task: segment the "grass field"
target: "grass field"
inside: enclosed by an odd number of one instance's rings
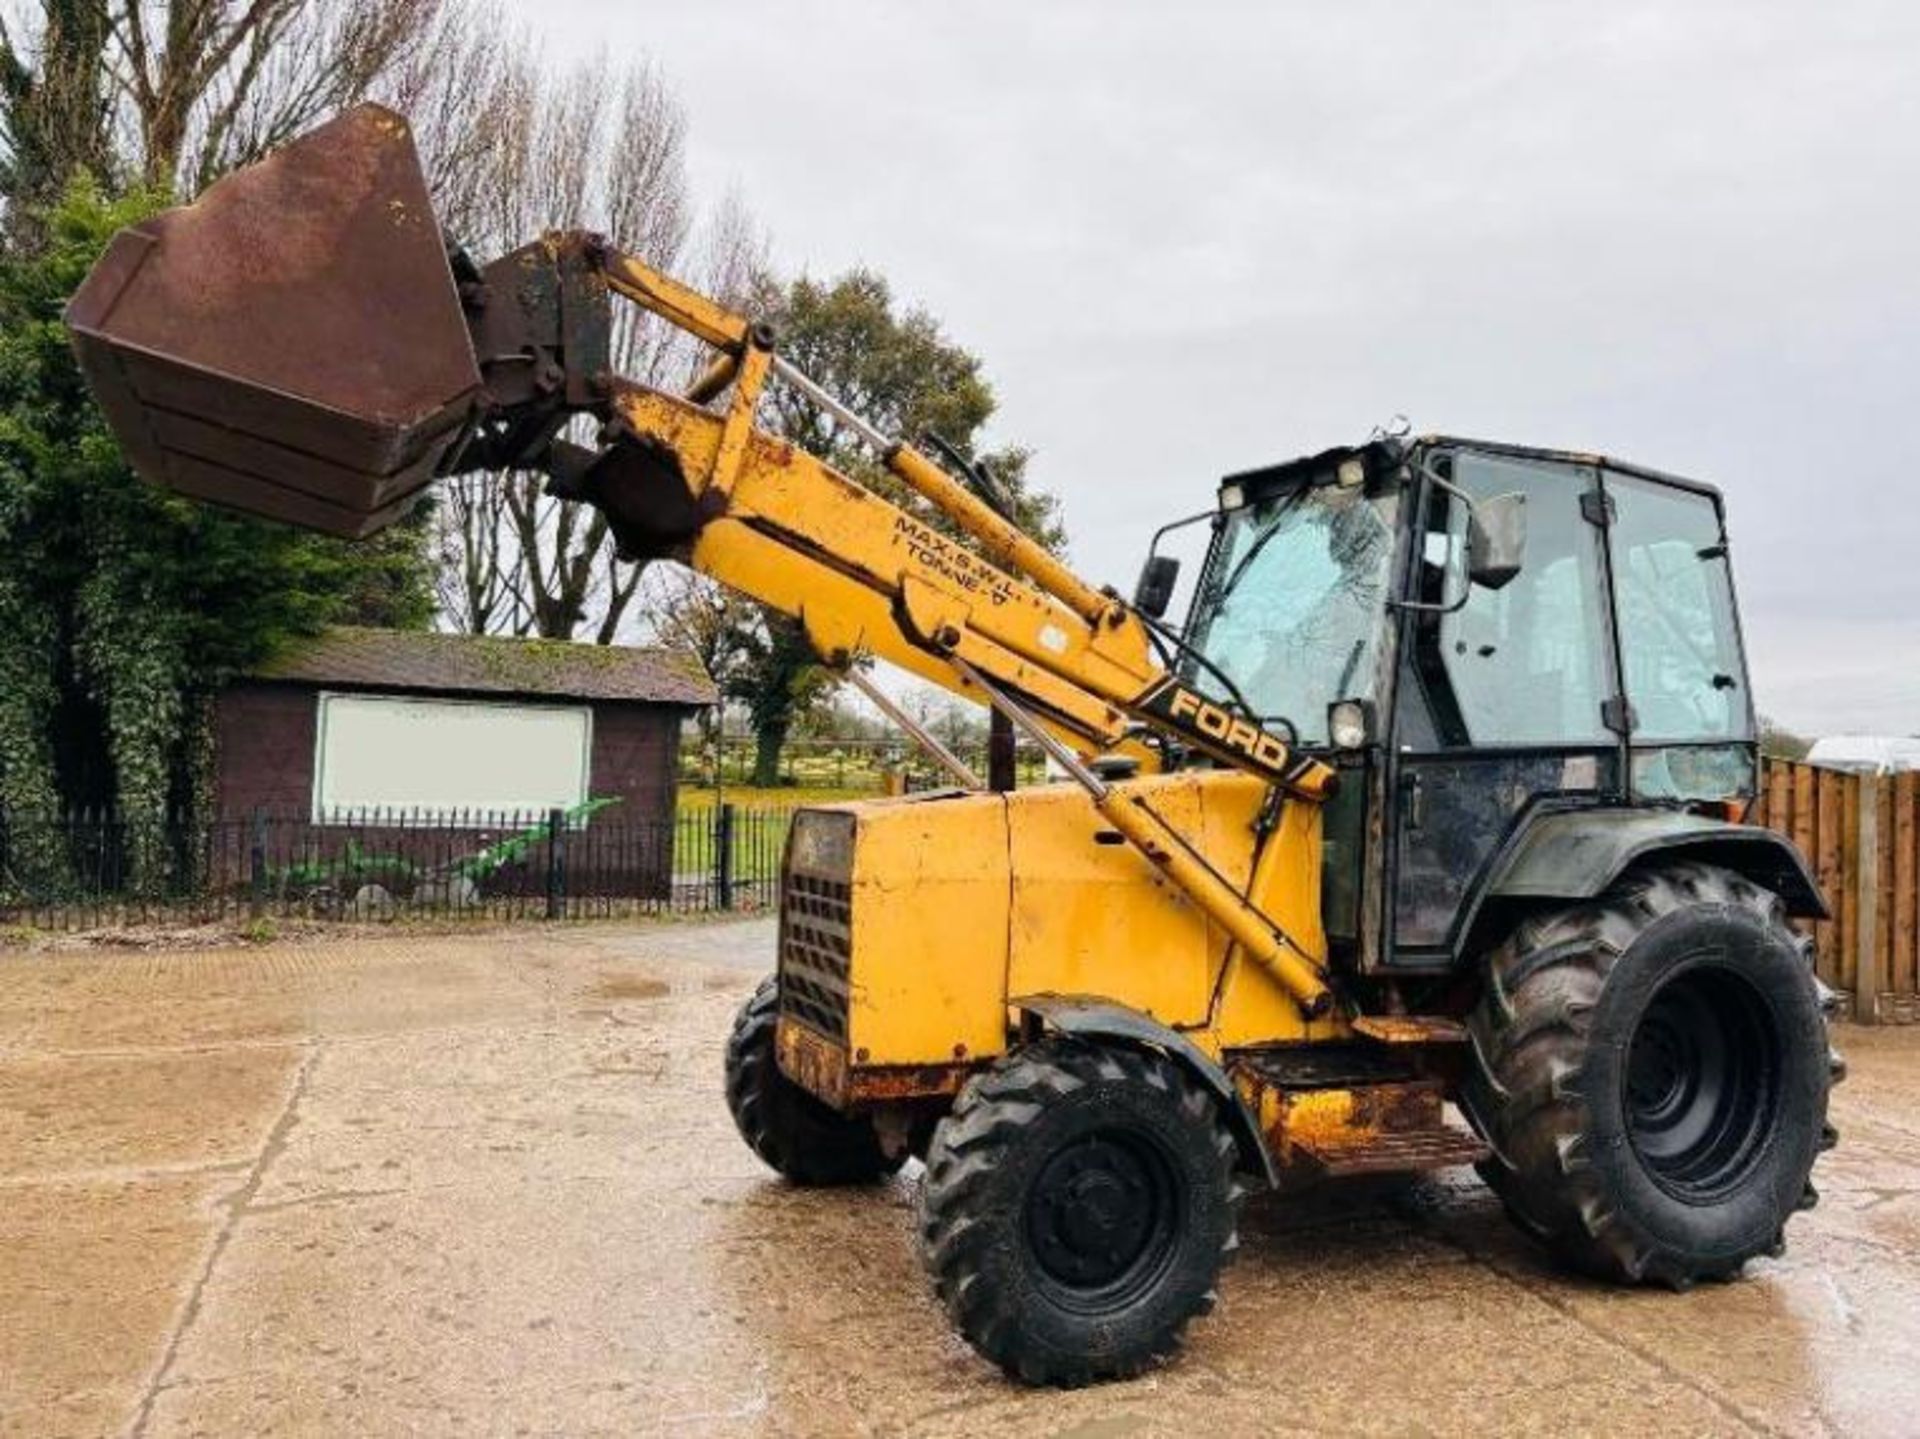
[[[683,785],[679,789],[673,865],[677,877],[712,875],[715,867],[715,810],[722,800],[735,808],[732,875],[736,883],[752,883],[773,878],[778,874],[793,810],[809,805],[873,797],[876,791],[797,786],[768,788],[729,786],[720,792]]]
[[[851,788],[783,786],[769,788],[729,785],[722,790],[698,787],[682,782],[678,792],[678,811],[683,814],[696,810],[711,810],[722,800],[741,809],[789,809],[808,805],[877,797],[879,788]]]

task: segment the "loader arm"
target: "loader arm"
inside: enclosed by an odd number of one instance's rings
[[[88,378],[135,465],[151,478],[236,506],[312,524],[313,506],[260,498],[278,486],[361,495],[356,534],[398,513],[395,492],[445,473],[513,467],[545,469],[555,494],[602,510],[625,558],[671,557],[799,621],[824,662],[843,669],[874,654],[963,696],[999,708],[1057,755],[1108,820],[1316,1016],[1332,1001],[1317,964],[1131,787],[1102,780],[1081,761],[1117,749],[1156,769],[1185,748],[1257,774],[1278,790],[1312,804],[1330,792],[1334,773],[1243,712],[1180,681],[1160,659],[1145,621],[1114,593],[1095,588],[907,442],[880,434],[778,355],[776,335],[585,232],[554,232],[481,269],[457,252],[432,264],[421,213],[431,214],[404,120],[366,105],[217,185],[197,202],[122,233],[75,297],[68,315]],[[969,547],[754,422],[767,383],[795,385],[870,445],[878,464],[975,542]],[[680,395],[611,374],[611,301],[617,295],[715,349],[714,362]],[[316,325],[364,344],[375,363],[355,367],[331,355],[303,362],[299,347]],[[294,235],[280,270],[258,248],[269,223]],[[417,355],[392,330],[396,292],[423,338]],[[448,352],[450,300],[466,326],[472,358]],[[600,422],[592,447],[565,437],[581,415]],[[443,394],[465,362],[474,377],[467,394]],[[267,295],[284,307],[277,335]]]
[[[719,413],[689,399],[625,381],[614,381],[598,450],[589,456],[563,456],[556,467],[555,491],[605,512],[623,553],[630,558],[672,557],[799,620],[824,661],[842,669],[860,655],[878,655],[975,702],[991,702],[968,672],[975,672],[1087,757],[1126,748],[1149,769],[1163,767],[1165,747],[1139,744],[1142,727],[1313,799],[1324,795],[1331,772],[1221,701],[1177,682],[1163,663],[1142,619],[1116,595],[1094,589],[914,447],[874,432],[779,357],[763,327],[749,326]],[[970,547],[790,443],[754,427],[753,416],[767,380],[799,385],[869,442],[879,464],[977,543]],[[618,257],[626,274],[644,268],[628,257]]]
[[[1116,595],[1095,589],[915,448],[877,432],[777,355],[777,338],[587,235],[556,233],[542,242],[561,270],[577,264],[606,276],[609,289],[723,348],[687,395],[674,395],[623,379],[606,382],[594,411],[605,414],[597,449],[577,452],[559,442],[547,455],[557,494],[599,507],[628,558],[671,557],[798,620],[826,663],[843,669],[863,655],[881,656],[964,697],[994,705],[1044,744],[1050,734],[1086,756],[1128,748],[1150,763],[1161,755],[1130,738],[1139,726],[1255,773],[1299,798],[1315,803],[1331,791],[1332,770],[1176,679],[1158,659],[1143,620]],[[1108,785],[1062,750],[1055,751],[1104,816],[1277,976],[1312,1014],[1331,1002],[1313,958],[1278,930],[1178,832],[1125,787]],[[889,472],[976,542],[986,557],[801,449],[755,427],[763,386],[775,379],[794,385],[866,440]],[[562,281],[556,291],[578,293],[587,287]]]

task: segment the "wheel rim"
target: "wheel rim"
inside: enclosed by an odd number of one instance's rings
[[[1107,1130],[1089,1135],[1049,1156],[1028,1191],[1024,1225],[1027,1242],[1044,1282],[1056,1299],[1085,1314],[1125,1308],[1157,1282],[1172,1256],[1182,1225],[1181,1193],[1170,1156],[1155,1139],[1132,1131]]]
[[[1636,1026],[1629,1048],[1625,1097],[1630,1141],[1645,1170],[1667,1192],[1690,1202],[1708,1202],[1734,1189],[1751,1173],[1778,1112],[1777,1036],[1770,1010],[1756,989],[1734,970],[1716,967],[1691,969],[1675,975],[1655,993]]]

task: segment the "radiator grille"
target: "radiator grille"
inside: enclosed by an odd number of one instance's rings
[[[829,1037],[844,1042],[847,1036],[849,966],[851,955],[851,890],[847,882],[801,873],[788,873],[784,884],[780,922],[780,1001],[782,1013]]]

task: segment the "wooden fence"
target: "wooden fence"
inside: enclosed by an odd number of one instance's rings
[[[1793,839],[1811,865],[1835,917],[1806,926],[1814,936],[1819,975],[1845,997],[1855,1018],[1865,1022],[1915,1022],[1920,1012],[1920,772],[1875,776],[1786,761],[1768,760],[1754,819]]]

